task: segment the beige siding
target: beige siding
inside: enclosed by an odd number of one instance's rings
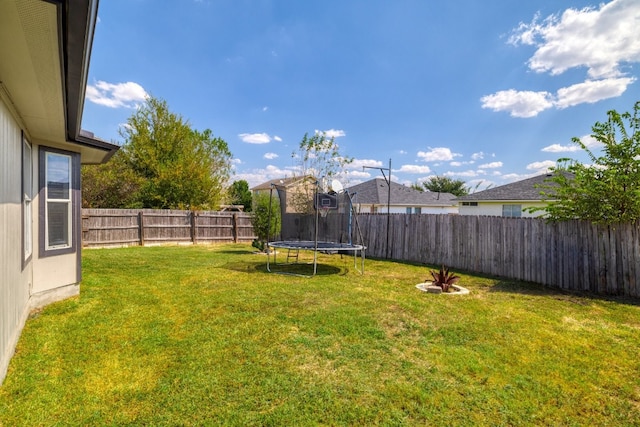
[[[0,383],[4,377],[9,361],[12,355],[28,311],[31,277],[31,262],[22,269],[22,251],[21,166],[22,141],[20,127],[8,108],[5,99],[0,94]]]
[[[392,205],[390,208],[390,214],[407,214],[407,208],[410,207],[413,212],[416,207],[421,209],[421,214],[458,214],[458,207],[456,206],[396,206]],[[360,213],[380,213],[387,214],[387,205],[375,205],[375,211],[373,206],[369,204],[356,204],[356,211]]]
[[[69,254],[53,256],[44,258],[36,259],[33,274],[33,294],[51,291],[64,286],[74,285],[78,282],[77,275],[77,255],[75,252]]]
[[[537,212],[533,213],[525,212],[524,209],[532,207],[542,207],[546,205],[545,203],[522,202],[516,201],[492,202],[488,202],[478,201],[478,206],[464,206],[460,202],[459,211],[459,215],[498,216],[502,216],[502,206],[505,204],[517,204],[521,205],[523,210],[522,215],[523,218],[531,218],[543,215],[543,212]]]

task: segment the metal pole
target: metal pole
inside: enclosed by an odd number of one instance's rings
[[[391,159],[389,159],[389,165],[388,169],[389,173],[389,178],[387,182],[388,186],[388,190],[387,211],[387,224],[386,247],[386,257],[388,260],[389,256],[389,245],[390,223],[390,205],[391,191],[390,186],[391,180],[390,182],[391,174]]]
[[[367,169],[367,168],[380,170],[387,184],[388,188],[387,213],[387,222],[386,243],[386,258],[389,259],[389,244],[390,222],[390,206],[391,190],[390,186],[391,182],[390,180],[391,176],[391,157],[389,160],[389,167],[387,168],[377,167],[363,166],[363,170]],[[385,170],[389,172],[389,178],[385,174]]]

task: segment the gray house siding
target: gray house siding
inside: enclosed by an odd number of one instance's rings
[[[4,377],[29,311],[29,301],[32,278],[32,260],[24,261],[23,242],[23,229],[24,229],[21,191],[22,185],[22,131],[10,110],[4,96],[0,92],[0,254],[0,323],[0,384]]]

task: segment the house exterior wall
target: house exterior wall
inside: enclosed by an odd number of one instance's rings
[[[526,208],[535,207],[545,207],[547,203],[537,202],[507,201],[493,202],[477,201],[478,206],[463,206],[460,202],[459,211],[459,215],[498,216],[502,216],[503,205],[521,205],[523,210],[522,215],[523,218],[529,218],[542,216],[545,212],[540,212],[530,213],[525,211]]]
[[[22,136],[21,128],[8,106],[10,105],[0,91],[0,384],[4,377],[29,311],[29,305],[33,260],[23,262],[22,231]]]
[[[30,310],[78,294],[81,275],[80,212],[79,157],[77,153],[67,152],[75,158],[73,170],[75,181],[73,192],[73,215],[72,226],[75,230],[73,249],[60,254],[43,254],[41,236],[44,231],[44,222],[39,216],[40,197],[38,193],[40,164],[38,152],[48,145],[41,145],[34,141],[29,141],[31,146],[31,168],[32,172],[31,187],[32,200],[31,205],[31,255],[25,259],[24,252],[24,229],[29,226],[24,221],[22,186],[23,172],[23,133],[26,133],[11,105],[7,97],[0,90],[0,384],[6,374],[7,369]]]
[[[389,210],[391,214],[396,213],[407,214],[407,208],[411,208],[412,212],[414,212],[415,208],[419,208],[422,214],[458,214],[458,206],[445,206],[441,207],[427,206],[404,206],[392,205]],[[381,205],[361,204],[355,203],[357,213],[387,213],[387,205]]]

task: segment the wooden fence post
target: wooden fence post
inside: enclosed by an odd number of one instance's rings
[[[197,223],[196,225],[197,219],[196,215],[197,216],[196,212],[192,211],[190,211],[190,215],[191,233],[191,240],[193,244],[196,244],[197,240]]]
[[[239,230],[238,229],[238,216],[235,212],[232,216],[232,225],[233,239],[234,243],[238,243]]]
[[[139,235],[139,241],[141,246],[144,246],[144,215],[142,210],[138,214]]]

